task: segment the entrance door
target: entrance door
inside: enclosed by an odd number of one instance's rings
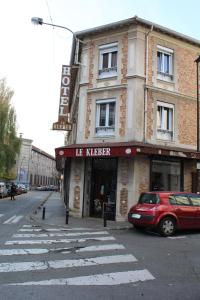
[[[116,199],[117,177],[117,159],[110,159],[102,158],[104,159],[97,158],[99,159],[93,159],[92,166],[91,190],[90,213],[90,217],[102,217],[103,207],[103,203],[107,203],[111,206],[115,216]]]

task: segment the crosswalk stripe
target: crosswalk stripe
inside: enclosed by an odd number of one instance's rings
[[[28,271],[39,270],[52,269],[69,268],[76,267],[95,266],[105,264],[124,263],[137,261],[137,260],[133,255],[129,254],[125,255],[121,255],[105,256],[97,257],[82,259],[62,260],[46,261],[26,262],[8,263],[1,263],[0,266],[0,271],[1,273],[6,272],[13,272]]]
[[[187,237],[185,236],[171,236],[169,237],[167,238],[169,239],[173,239],[171,240],[176,239],[183,239]]]
[[[66,237],[88,235],[108,235],[108,232],[106,231],[98,231],[96,232],[85,232],[67,233],[50,233],[28,234],[15,234],[11,237],[16,238],[32,238],[36,237],[36,238],[53,237]]]
[[[8,284],[11,285],[20,285],[25,286],[25,285],[29,286],[34,285],[70,285],[75,286],[73,285],[79,286],[77,285],[84,286],[94,286],[111,285],[115,285],[133,283],[140,281],[154,280],[155,278],[148,270],[144,269],[143,270],[139,270],[123,272],[108,273],[92,275],[90,276],[85,276],[69,278],[52,279],[48,280],[40,281],[32,281],[28,282],[16,283]]]
[[[71,252],[72,250],[74,254],[75,253],[84,252],[94,251],[98,251],[117,250],[121,250],[126,248],[123,245],[119,244],[106,244],[108,245],[103,245],[91,246],[81,247],[77,249],[69,247],[70,248],[58,248],[50,249],[40,248],[36,248],[30,249],[32,248],[22,249],[1,249],[0,252],[0,256],[19,255],[41,254],[48,253],[58,252],[62,254],[66,254]]]
[[[89,240],[98,241],[102,241],[115,240],[115,238],[111,236],[107,236],[107,237],[87,237],[79,239],[68,239],[50,240],[13,240],[5,242],[5,245],[15,245],[36,244],[48,244],[63,243],[80,242],[84,242]]]
[[[17,216],[15,215],[13,216],[9,219],[4,222],[3,224],[14,224],[18,222],[19,220],[23,218],[23,216],[21,215]]]
[[[39,232],[43,231],[52,232],[60,232],[64,231],[64,232],[83,230],[89,230],[93,231],[96,229],[90,228],[31,228],[25,227],[20,229],[19,228],[19,232]]]

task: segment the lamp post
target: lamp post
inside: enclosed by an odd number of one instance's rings
[[[200,58],[200,54],[196,60],[195,61],[196,65],[196,69],[197,85],[197,152],[200,152],[200,145],[199,128],[200,123],[199,116],[199,68]],[[200,192],[200,167],[198,161],[197,164],[197,192]]]
[[[37,17],[33,17],[32,16],[31,21],[34,25],[46,25],[60,28],[70,31],[73,35],[75,38],[75,35],[73,31],[67,27],[54,24],[50,23],[48,23],[44,22],[42,18]]]
[[[45,25],[59,28],[64,29],[72,33],[74,41],[75,41],[75,50],[76,56],[75,54],[76,59],[75,60],[75,64],[77,64],[81,65],[80,61],[79,63],[78,61],[79,47],[79,43],[85,44],[84,43],[84,42],[77,38],[75,33],[70,29],[67,27],[54,24],[50,23],[48,23],[44,22],[42,18],[36,17],[32,17],[31,22],[35,25]],[[68,198],[65,193],[64,199],[66,195],[67,202],[66,200],[66,224],[68,224],[69,214],[69,198]],[[71,67],[73,67],[72,64]]]

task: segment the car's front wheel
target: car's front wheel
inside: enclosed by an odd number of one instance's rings
[[[173,235],[175,232],[176,227],[176,223],[175,220],[170,217],[167,217],[163,218],[160,222],[158,226],[158,231],[160,234],[160,235],[165,237]]]

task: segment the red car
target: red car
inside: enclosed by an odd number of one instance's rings
[[[157,191],[155,192],[150,192],[141,194],[137,204],[130,208],[128,215],[128,221],[133,224],[135,228],[151,228],[155,229],[163,236],[169,236],[174,234],[177,229],[200,229],[200,194],[177,192],[161,192]]]

